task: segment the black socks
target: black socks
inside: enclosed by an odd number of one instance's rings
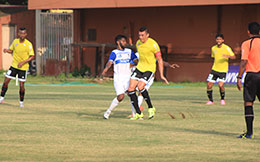
[[[136,113],[141,114],[141,112],[138,105],[138,101],[137,96],[135,91],[129,91],[129,95],[131,102],[131,103],[134,107],[136,111]]]
[[[253,133],[253,123],[254,117],[253,106],[245,106],[245,118],[247,129],[247,133],[248,135],[252,135]]]
[[[211,89],[207,89],[207,95],[209,99],[209,101],[212,101],[213,103],[213,99],[212,94],[213,90]]]
[[[148,106],[148,108],[153,108],[149,95],[147,90],[145,88],[140,91],[146,102]]]

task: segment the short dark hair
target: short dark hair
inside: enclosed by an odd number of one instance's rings
[[[126,39],[127,41],[127,37],[124,35],[120,35],[120,34],[116,36],[115,39],[115,43],[116,45],[118,40],[119,41],[122,39]]]
[[[216,34],[216,37],[214,38],[222,37],[220,38],[224,39],[224,35],[220,33]]]
[[[148,28],[146,26],[142,26],[139,30],[139,32],[144,32],[145,30],[148,34],[149,33]]]
[[[251,34],[255,35],[259,35],[259,33],[260,25],[256,22],[252,22],[248,24],[248,29],[250,33]]]
[[[20,27],[19,30],[23,31],[26,30],[28,30],[24,27]]]

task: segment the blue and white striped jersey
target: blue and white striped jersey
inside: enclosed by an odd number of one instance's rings
[[[114,67],[114,76],[121,77],[126,76],[130,76],[131,74],[130,66],[130,62],[138,58],[136,57],[135,53],[130,49],[126,48],[123,50],[116,49],[112,51],[110,55],[109,60],[113,61]]]

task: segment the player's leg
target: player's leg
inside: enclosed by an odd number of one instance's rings
[[[1,92],[0,103],[1,105],[4,101],[4,98],[6,93],[8,89],[8,85],[11,79],[6,77],[3,83]]]
[[[226,73],[218,73],[218,82],[219,88],[221,99],[221,105],[225,105],[226,104],[224,99],[225,97],[225,90],[224,85],[226,78]]]
[[[142,103],[144,98],[143,97],[141,93],[138,93],[138,105],[141,111],[143,111]]]
[[[138,96],[138,105],[141,111],[143,111],[143,107],[141,106],[144,98],[143,97],[141,93],[139,93]],[[150,88],[153,83],[154,79],[154,77],[152,77],[145,86],[144,88],[145,88],[148,92]]]
[[[205,104],[210,105],[214,104],[213,97],[213,88],[212,90],[213,85],[216,81],[217,77],[215,73],[216,72],[212,70],[207,79],[208,83],[207,84],[207,94],[209,101]]]
[[[19,92],[20,100],[20,106],[21,108],[24,107],[23,100],[24,102],[25,92],[25,88],[24,84],[27,78],[27,72],[22,70],[17,70],[18,72],[18,80],[20,83],[20,88]]]
[[[124,98],[124,94],[119,94],[118,96],[113,99],[109,107],[105,113],[104,114],[104,118],[107,119],[108,119],[111,113],[118,105]]]
[[[224,82],[220,81],[218,82],[220,94],[221,100],[221,105],[225,105],[226,103],[225,102],[225,98],[224,100],[225,96],[225,93]]]
[[[23,101],[24,101],[25,92],[25,88],[24,84],[25,82],[20,81],[20,88],[19,92],[20,100],[20,106],[21,108],[24,107]]]
[[[135,89],[136,85],[137,87],[138,81],[139,80],[131,79],[130,82],[128,90],[129,98],[130,96],[131,103],[135,109],[136,113],[141,114],[141,112],[138,106],[138,101]]]
[[[241,138],[253,138],[253,124],[254,116],[253,105],[256,95],[260,92],[257,92],[257,83],[255,79],[253,74],[248,73],[246,76],[244,86],[243,96],[244,100],[244,104],[245,120],[246,124],[247,132],[237,137]],[[260,83],[260,78],[258,83],[259,85]]]
[[[209,101],[205,104],[211,105],[209,104],[214,104],[213,99],[213,89],[212,88],[214,83],[212,82],[208,82],[207,85],[207,94]]]
[[[138,99],[136,93],[136,88],[138,84],[139,80],[139,79],[142,75],[142,74],[138,69],[134,69],[136,70],[132,73],[130,81],[128,90],[128,94],[130,98],[132,106],[135,108],[135,112],[137,113],[135,116],[141,115],[141,112],[138,105]]]
[[[148,106],[149,119],[152,119],[154,117],[156,109],[153,106],[148,92],[145,88],[146,85],[149,81],[150,80],[154,77],[154,74],[152,72],[148,71],[144,73],[137,86],[139,91],[142,95]]]
[[[16,79],[16,76],[18,72],[17,73],[17,69],[15,69],[12,67],[11,66],[5,75],[5,79],[2,86],[1,94],[0,103],[3,103],[4,99],[4,97],[8,89],[8,85],[11,79]]]
[[[124,99],[124,95],[125,91],[122,81],[123,80],[114,80],[114,87],[117,95],[118,96],[114,98],[111,103],[109,107],[104,114],[104,118],[107,119],[108,119],[112,111],[118,106],[119,102],[120,102]]]

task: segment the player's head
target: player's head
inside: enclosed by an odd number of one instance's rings
[[[140,40],[142,43],[146,42],[149,37],[149,32],[146,26],[144,26],[140,28],[139,31],[138,35]]]
[[[21,27],[21,29],[20,27],[18,33],[19,39],[24,40],[26,38],[27,34],[26,28],[25,27]]]
[[[216,44],[219,46],[223,44],[224,40],[224,35],[220,33],[218,34],[217,34],[215,38],[216,38]]]
[[[124,49],[127,43],[127,37],[123,35],[117,35],[115,38],[115,43],[118,47],[119,48]]]
[[[248,33],[252,35],[259,35],[260,25],[256,22],[252,22],[248,24]]]

